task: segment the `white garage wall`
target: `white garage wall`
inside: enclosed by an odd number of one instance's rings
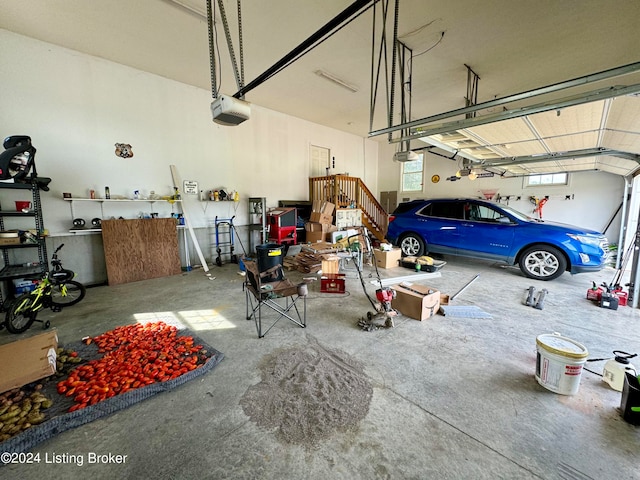
[[[335,173],[346,173],[363,179],[372,192],[377,191],[378,142],[329,128],[253,105],[251,120],[235,127],[222,127],[210,121],[211,92],[0,29],[0,79],[2,103],[0,110],[0,137],[22,134],[29,135],[37,149],[36,164],[39,175],[52,178],[49,192],[42,192],[44,221],[52,236],[50,249],[63,241],[71,245],[65,257],[83,282],[99,282],[106,279],[103,262],[94,260],[102,255],[102,244],[96,236],[69,236],[72,220],[70,204],[62,200],[62,192],[69,192],[75,197],[88,197],[88,191],[93,188],[99,197],[104,196],[104,187],[109,185],[112,198],[119,195],[131,197],[134,190],[168,196],[172,192],[171,164],[176,165],[182,180],[198,181],[201,190],[221,189],[239,191],[241,202],[200,202],[197,196],[185,196],[184,201],[206,258],[211,260],[212,225],[216,216],[226,218],[236,215],[235,222],[246,245],[247,197],[266,197],[268,207],[277,206],[278,200],[308,200],[309,145],[327,147],[335,159]],[[100,204],[74,202],[74,214],[89,223],[92,218],[100,216],[134,218],[141,213],[151,213],[150,204],[105,203],[101,212]],[[116,142],[132,144],[134,157],[125,160],[114,154]],[[170,216],[171,206],[156,204],[155,210],[162,216]],[[13,203],[7,191],[2,191],[2,202]],[[187,242],[192,261],[196,258],[194,246]]]
[[[209,106],[211,98],[210,92],[0,29],[0,81],[3,101],[0,111],[0,137],[18,134],[30,135],[37,150],[36,163],[39,175],[52,177],[51,191],[43,193],[45,223],[53,234],[65,233],[71,225],[69,204],[62,200],[62,192],[69,192],[78,197],[88,197],[88,189],[95,189],[99,196],[104,196],[104,187],[108,185],[112,195],[132,196],[134,189],[147,194],[152,190],[161,195],[171,194],[172,180],[169,165],[175,164],[182,178],[199,182],[199,189],[209,190],[222,187],[239,192],[241,198],[266,196],[268,206],[277,206],[277,200],[308,200],[309,148],[311,144],[329,148],[336,164],[335,172],[347,172],[364,180],[372,191],[377,191],[377,143],[253,105],[251,119],[236,127],[224,127],[212,123]],[[217,216],[224,217],[237,213],[237,224],[246,223],[246,200],[236,204],[224,202],[204,204],[191,197],[185,199],[195,227],[205,227]],[[130,159],[118,158],[114,152],[115,142],[130,143],[135,156]],[[105,205],[105,214],[119,215],[113,204]],[[126,218],[139,212],[123,212]]]
[[[422,193],[404,193],[400,192],[400,164],[392,161],[395,146],[381,145],[379,165],[380,191],[398,190],[398,200],[407,199],[446,197],[482,197],[481,190],[497,189],[501,196],[510,196],[509,205],[516,209],[528,214],[533,214],[534,206],[529,199],[533,196],[540,198],[548,195],[551,199],[543,206],[543,219],[556,222],[569,223],[596,230],[602,231],[622,201],[624,190],[624,181],[623,177],[603,172],[582,172],[570,174],[569,185],[548,187],[525,187],[524,178],[481,178],[471,182],[467,177],[456,181],[447,181],[446,178],[454,175],[459,168],[457,162],[427,153],[425,159],[425,175]],[[620,225],[620,215],[618,214],[606,233],[610,243],[617,243]],[[431,178],[435,173],[441,177],[438,183],[432,183]],[[571,196],[573,200],[564,200],[567,195]],[[515,200],[520,195],[521,200]]]

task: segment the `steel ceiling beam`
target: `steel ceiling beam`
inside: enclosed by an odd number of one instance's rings
[[[415,133],[409,135],[394,139],[389,143],[396,143],[418,138],[422,138],[425,142],[430,143],[429,139],[423,138],[433,135],[445,133],[487,124],[544,112],[554,110],[560,110],[572,106],[584,104],[615,97],[639,93],[640,91],[640,84],[636,84],[629,86],[622,86],[610,87],[604,90],[599,90],[591,92],[579,97],[573,97],[555,102],[538,104],[513,110],[508,110],[495,114],[488,115],[451,122],[430,127],[418,128]]]
[[[293,49],[278,61],[253,80],[238,90],[232,97],[241,98],[247,93],[257,87],[324,41],[354,19],[374,5],[380,0],[355,0],[352,4],[347,7],[318,30]]]
[[[640,62],[633,63],[592,74],[584,76],[543,87],[489,101],[467,107],[454,110],[412,121],[407,123],[370,132],[369,137],[376,136],[409,128],[416,127],[437,121],[458,116],[469,114],[480,110],[515,102],[565,89],[572,88],[640,71]]]
[[[501,167],[511,165],[518,165],[532,163],[540,163],[550,161],[556,161],[569,160],[588,157],[605,156],[611,156],[635,161],[640,165],[640,155],[629,152],[604,148],[591,148],[566,152],[546,154],[511,157],[488,161],[481,161],[477,163],[477,166]]]

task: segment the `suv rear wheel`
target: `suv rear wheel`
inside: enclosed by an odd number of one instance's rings
[[[421,237],[413,233],[409,233],[402,236],[400,240],[399,245],[402,251],[403,256],[423,256],[426,252],[425,244]]]
[[[525,250],[520,256],[519,265],[520,269],[527,277],[539,280],[552,280],[563,274],[567,267],[567,262],[562,252],[556,248],[546,245],[533,245]]]

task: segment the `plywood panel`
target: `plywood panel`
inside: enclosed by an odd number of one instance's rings
[[[177,232],[175,220],[171,218],[161,219],[115,220],[102,220],[102,232],[108,280],[109,285],[114,285],[147,279],[179,274],[181,270],[178,247]]]

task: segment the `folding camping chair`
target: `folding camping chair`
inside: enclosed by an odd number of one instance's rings
[[[246,298],[246,320],[254,319],[259,339],[264,337],[269,331],[281,318],[285,317],[302,328],[306,328],[306,298],[308,291],[306,284],[295,285],[289,280],[284,278],[282,265],[279,264],[260,273],[256,262],[252,260],[243,260],[247,272],[243,286]],[[277,319],[264,331],[262,325],[262,309],[263,305],[278,313]],[[301,309],[297,308],[300,298],[303,304]]]

